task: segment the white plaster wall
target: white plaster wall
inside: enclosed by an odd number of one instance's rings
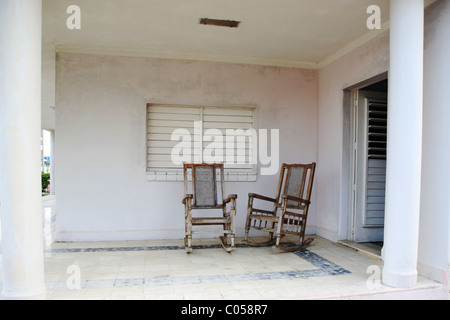
[[[289,68],[267,67],[235,64],[142,58],[132,58],[61,53],[57,55],[56,98],[56,157],[58,164],[56,169],[58,210],[56,223],[57,239],[67,241],[98,240],[182,239],[184,235],[184,209],[181,202],[184,192],[182,182],[151,182],[146,180],[146,102],[191,105],[218,106],[254,106],[258,107],[257,120],[259,129],[280,129],[280,163],[306,163],[317,161],[318,99],[318,71]],[[238,236],[243,236],[247,203],[247,193],[252,192],[274,196],[278,176],[259,176],[257,182],[233,182],[226,185],[228,192],[238,194]],[[317,192],[314,187],[308,233],[315,233]],[[330,169],[318,163],[318,171]]]
[[[344,127],[344,118],[350,115],[344,112],[344,95],[343,90],[387,71],[389,66],[389,33],[386,32],[341,58],[321,69],[319,75],[319,120],[318,143],[318,158],[321,168],[317,176],[317,192],[320,196],[320,200],[317,205],[317,224],[316,228],[317,234],[334,241],[347,238],[349,211],[345,203],[350,195],[346,184],[349,178],[345,173],[344,167],[350,165],[342,161],[345,148],[349,148],[347,141],[343,141],[344,134],[350,130],[349,126]]]

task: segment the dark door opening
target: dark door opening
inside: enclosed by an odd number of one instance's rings
[[[387,102],[388,80],[386,79],[353,91],[352,125],[353,129],[352,137],[353,145],[352,173],[353,177],[352,198],[353,212],[351,230],[351,240],[358,243],[381,243],[384,239],[384,218],[385,196],[386,166],[387,132],[387,125],[388,107]]]

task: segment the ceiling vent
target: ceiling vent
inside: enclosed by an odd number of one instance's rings
[[[205,25],[218,26],[223,27],[236,28],[239,26],[240,22],[241,21],[223,20],[217,19],[201,18],[199,23]]]

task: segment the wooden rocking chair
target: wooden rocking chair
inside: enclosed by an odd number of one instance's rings
[[[224,187],[224,171],[223,164],[184,164],[184,172],[185,194],[182,202],[185,206],[185,246],[187,254],[192,252],[192,235],[202,233],[211,233],[211,231],[193,231],[193,226],[204,226],[219,225],[223,226],[223,234],[220,238],[222,245],[227,252],[232,252],[235,248],[235,227],[236,205],[237,195],[233,194],[224,199],[225,192]],[[221,209],[223,214],[219,217],[193,217],[192,211],[198,209]],[[190,191],[188,180],[191,176],[192,182],[192,187]],[[230,211],[227,213],[227,204],[230,204]],[[230,243],[228,243],[227,236],[230,236]],[[217,197],[218,193],[221,194],[221,199]]]
[[[312,238],[305,239],[305,235],[308,212],[316,165],[316,163],[306,165],[300,164],[289,165],[285,164],[282,165],[276,194],[275,198],[273,198],[251,193],[249,195],[247,217],[245,231],[245,240],[249,245],[258,246],[267,246],[274,245],[277,249],[288,252],[298,251],[310,245],[313,240]],[[259,243],[248,240],[250,228],[269,232],[269,238],[267,242]],[[280,242],[281,238],[287,235],[294,235],[299,236],[299,240],[298,244],[292,247],[282,246]],[[254,200],[257,199],[274,204],[272,210],[265,210],[254,208]],[[274,233],[276,236],[274,240]]]

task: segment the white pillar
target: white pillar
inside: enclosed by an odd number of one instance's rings
[[[41,113],[41,64],[42,0],[0,0],[0,7],[0,149],[0,193],[2,226],[3,289],[1,295],[1,299],[35,299],[45,298],[43,239],[40,161]]]
[[[423,43],[424,21],[424,0],[391,0],[390,25],[390,60],[389,87],[388,146],[386,188],[386,205],[383,280],[384,284],[394,287],[406,288],[415,286],[417,282],[417,266],[421,172],[422,130],[423,86]]]
[[[424,99],[422,181],[420,226],[418,268],[419,274],[446,284],[448,277],[447,273],[449,258],[444,252],[449,252],[450,184],[450,132],[449,128],[450,112],[450,81],[449,77],[450,71],[450,44],[449,40],[450,24],[450,1],[439,1],[426,10],[426,42],[424,56]]]

